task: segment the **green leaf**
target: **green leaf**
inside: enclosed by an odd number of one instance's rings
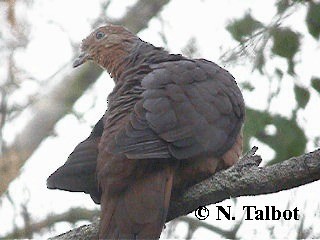
[[[260,51],[258,52],[257,52],[255,60],[255,64],[254,67],[258,69],[261,74],[263,74],[263,68],[265,64],[265,58],[263,52],[264,51]]]
[[[246,90],[250,91],[250,92],[254,90],[255,88],[250,82],[246,81],[246,82],[241,83],[241,88]]]
[[[282,79],[282,78],[284,74],[282,70],[278,68],[275,69],[275,74],[280,78],[278,79]]]
[[[277,12],[281,14],[282,13],[286,11],[286,10],[290,5],[290,4],[289,0],[281,0],[277,1],[276,5],[277,9]]]
[[[320,1],[319,3],[315,3],[311,1],[308,7],[308,13],[307,11],[306,21],[309,33],[316,39],[319,39],[320,33]]]
[[[261,111],[249,108],[246,108],[246,119],[244,131],[244,135],[245,151],[248,150],[249,141],[251,137],[255,137],[260,141],[264,143],[274,150],[276,154],[275,158],[270,161],[269,164],[273,164],[287,159],[291,157],[300,155],[304,153],[307,143],[307,139],[303,131],[294,118],[292,119],[288,119],[282,116],[278,115],[272,115],[265,111]],[[265,130],[266,126],[270,124],[274,125],[276,129],[276,133],[271,135],[267,134]]]
[[[294,75],[295,73],[294,69],[295,65],[294,61],[292,60],[294,59],[290,59],[286,62],[288,63],[288,68],[287,72],[291,75]]]
[[[295,85],[294,88],[295,98],[297,102],[299,107],[301,108],[305,108],[310,99],[310,92],[306,88]]]
[[[294,74],[294,65],[293,58],[295,54],[299,51],[300,45],[300,35],[289,28],[276,28],[271,31],[271,34],[273,38],[273,44],[272,49],[271,49],[273,53],[288,60],[288,73],[290,74]]]
[[[279,0],[276,2],[277,12],[280,14],[282,14],[288,9],[292,6],[297,3],[301,3],[303,4],[308,1],[304,0]]]
[[[246,13],[243,18],[237,20],[233,20],[232,22],[228,24],[226,28],[230,33],[234,39],[240,42],[244,42],[245,38],[253,34],[253,32],[257,30],[258,29],[263,27],[263,24],[252,17],[250,13]]]
[[[320,78],[316,77],[312,77],[311,81],[311,85],[320,95]]]
[[[293,59],[294,55],[298,52],[300,45],[300,36],[289,28],[276,28],[271,31],[271,32],[273,39],[273,43],[272,52],[275,54],[288,59],[288,60]]]

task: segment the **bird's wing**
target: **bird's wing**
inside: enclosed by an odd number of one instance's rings
[[[198,60],[182,60],[151,65],[152,71],[143,78],[141,85],[145,90],[142,95],[142,99],[136,103],[134,109],[130,114],[130,119],[122,130],[116,135],[112,144],[111,151],[115,153],[124,153],[128,158],[135,159],[165,158],[174,157],[178,159],[187,159],[204,154],[222,155],[234,144],[242,126],[244,117],[244,102],[240,91],[232,75],[214,63],[200,59]]]
[[[103,122],[101,118],[97,123],[93,129],[89,137],[85,140],[78,144],[73,151],[69,156],[65,164],[63,165],[48,177],[47,182],[47,187],[50,189],[58,189],[75,192],[84,192],[90,194],[95,203],[100,203],[100,195],[96,178],[96,168],[98,152],[98,146],[103,129]]]

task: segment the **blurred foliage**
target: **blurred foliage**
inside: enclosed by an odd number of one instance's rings
[[[254,85],[251,85],[253,84],[248,81],[246,81],[240,84],[241,88],[249,91],[253,91],[255,89]]]
[[[295,85],[294,88],[295,98],[298,104],[298,107],[301,108],[305,108],[307,104],[308,103],[310,98],[310,94],[309,90],[303,87],[301,87],[297,85]]]
[[[303,111],[307,106],[311,97],[311,87],[320,93],[320,78],[313,77],[309,86],[308,83],[297,82],[298,77],[294,71],[297,60],[296,57],[301,51],[303,41],[306,36],[300,32],[293,26],[284,26],[287,18],[295,13],[298,8],[306,8],[305,24],[311,36],[318,41],[320,34],[320,2],[313,1],[291,0],[278,0],[275,4],[277,12],[269,24],[260,22],[258,16],[247,12],[241,17],[237,19],[233,19],[225,28],[239,44],[238,49],[233,49],[233,55],[225,60],[228,62],[238,62],[239,57],[243,57],[250,61],[254,71],[258,71],[270,81],[270,84],[278,81],[278,87],[269,89],[269,93],[268,101],[271,102],[273,98],[277,97],[281,91],[290,91],[290,89],[281,89],[280,86],[281,81],[292,81],[294,94],[297,105],[292,111],[291,118],[282,116],[281,113],[276,114],[270,113],[270,103],[265,110],[257,110],[247,107],[247,112],[245,128],[245,150],[249,149],[250,140],[254,138],[267,145],[275,151],[275,157],[269,162],[272,164],[306,152],[307,140],[303,127],[298,124],[297,119],[297,111]],[[281,66],[271,67],[267,64],[275,58],[287,59],[287,70]],[[240,87],[249,91],[254,91],[255,88],[253,83],[243,82]],[[271,125],[275,132],[267,130]]]
[[[319,39],[320,33],[320,2],[316,3],[315,3],[311,1],[309,5],[307,14],[306,21],[309,33],[314,37],[314,38]]]
[[[311,85],[320,95],[320,78],[316,77],[312,77],[311,81]]]
[[[309,0],[278,0],[276,3],[277,11],[279,14],[283,14],[285,12],[292,6],[297,3],[303,3]]]
[[[244,17],[240,19],[236,20],[233,21],[226,26],[226,28],[231,34],[233,38],[240,42],[243,42],[246,38],[247,37],[251,36],[257,29],[261,29],[263,25],[262,24],[262,23],[256,20],[252,17],[250,13],[246,13]]]
[[[281,0],[276,3],[277,11],[280,15],[281,14],[286,11],[286,10],[290,5],[290,1],[288,0]]]
[[[252,137],[256,138],[261,142],[267,145],[275,151],[275,156],[273,160],[268,163],[273,164],[287,159],[293,156],[297,156],[303,153],[305,150],[307,142],[307,139],[302,129],[297,123],[295,119],[288,119],[277,114],[273,115],[266,111],[262,111],[248,108],[246,110],[246,121],[244,131],[244,141],[245,151],[249,151],[249,142]],[[275,127],[275,133],[267,133],[266,128],[271,125]]]
[[[300,38],[299,34],[293,31],[289,28],[283,28],[277,27],[279,28],[274,28],[270,31],[273,39],[273,45],[271,51],[275,54],[279,56],[287,59],[288,63],[288,73],[293,74],[294,74],[294,66],[293,59],[295,55],[299,50],[300,44]]]

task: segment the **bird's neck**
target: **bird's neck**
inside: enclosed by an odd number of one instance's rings
[[[117,45],[115,45],[111,47],[110,48],[107,52],[105,56],[101,59],[101,61],[100,65],[107,70],[110,75],[114,80],[117,84],[119,77],[124,70],[127,65],[127,61],[129,53],[130,55],[130,50],[129,46],[124,46],[121,44]]]
[[[179,55],[170,54],[162,48],[156,47],[151,44],[144,42],[139,39],[138,41],[126,41],[118,45],[113,46],[107,53],[104,57],[103,64],[101,64],[109,73],[111,77],[112,77],[116,84],[121,84],[123,79],[125,78],[121,76],[128,74],[128,68],[132,74],[133,69],[140,70],[136,67],[146,64],[151,64],[158,63],[164,61],[170,61],[179,60],[183,58],[183,56]]]

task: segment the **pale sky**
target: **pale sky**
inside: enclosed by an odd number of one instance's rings
[[[73,115],[66,115],[55,127],[56,136],[47,138],[23,167],[21,176],[10,185],[9,193],[16,204],[22,203],[29,199],[28,208],[35,220],[43,219],[50,213],[61,213],[71,207],[82,206],[96,208],[89,196],[82,194],[48,190],[46,186],[46,178],[55,170],[63,164],[77,143],[86,138],[91,131],[91,127],[105,111],[107,94],[112,90],[113,83],[107,74],[103,74],[90,90],[79,99],[74,108],[78,112],[84,115],[84,121],[80,122]],[[250,10],[252,15],[262,22],[269,23],[275,13],[274,1],[238,1],[234,0],[216,1],[191,1],[173,0],[164,9],[160,15],[164,22],[154,19],[150,21],[149,28],[140,33],[139,37],[157,46],[163,46],[173,53],[180,53],[189,38],[195,37],[199,48],[199,56],[217,63],[223,52],[236,46],[236,42],[232,40],[225,28],[226,23]],[[62,1],[58,0],[48,1],[35,0],[31,11],[20,13],[29,17],[32,26],[30,46],[15,57],[18,63],[37,79],[45,80],[65,65],[64,72],[72,71],[72,49],[69,43],[69,39],[78,44],[90,31],[90,24],[99,12],[99,0],[90,0],[80,1],[76,0]],[[319,182],[296,189],[257,197],[239,197],[235,216],[240,219],[243,205],[255,205],[260,206],[273,205],[280,209],[285,210],[290,199],[292,208],[297,207],[305,217],[307,226],[320,219],[319,207],[316,213],[315,210],[319,205]],[[302,51],[295,59],[299,64],[295,67],[299,77],[294,81],[308,87],[311,76],[320,76],[320,71],[317,60],[320,56],[319,45],[308,33],[304,21],[306,11],[300,10],[287,19],[284,24],[304,33]],[[251,72],[251,63],[245,63],[240,65],[225,66],[235,77],[239,83],[249,80],[257,89],[253,92],[243,91],[246,105],[258,109],[265,109],[267,105],[267,90],[270,82],[256,72]],[[253,238],[255,231],[261,236],[267,236],[266,226],[277,225],[275,229],[278,238],[289,238],[294,236],[290,229],[299,224],[297,221],[289,221],[281,224],[270,221],[246,221],[239,235]],[[318,107],[320,103],[319,96],[313,91],[310,101],[305,111],[299,113],[299,122],[304,128],[308,137],[320,136]],[[281,84],[281,92],[278,98],[271,102],[271,111],[289,117],[295,104],[292,81],[284,79]],[[12,222],[14,218],[18,226],[22,226],[23,221],[19,215],[22,209],[14,209],[5,197],[0,206],[0,217],[1,221],[0,236],[12,230]],[[38,87],[30,80],[26,80],[21,91],[14,96],[14,101],[24,101],[26,94],[38,93]],[[108,11],[112,17],[117,17],[124,13],[127,5],[134,1],[124,0],[114,0]],[[4,135],[9,140],[15,137],[10,133],[18,131],[31,113],[25,113],[24,117],[8,127]],[[258,152],[264,160],[270,159],[273,153],[269,148],[257,142],[252,142],[260,148]],[[44,236],[52,236],[66,231],[72,228],[70,225],[61,223],[56,226],[53,232]],[[211,216],[205,221],[229,229],[235,222],[221,221],[217,222]],[[268,69],[272,70],[276,65],[286,69],[286,61],[272,59],[272,64],[268,64]],[[194,236],[208,238],[215,235],[201,228]],[[178,229],[181,239],[186,233],[184,224],[179,224]],[[159,33],[164,30],[169,46],[164,45]],[[59,75],[50,80],[49,86],[59,80]],[[220,205],[233,205],[232,200],[221,202]],[[313,144],[308,143],[308,150],[314,150]]]

